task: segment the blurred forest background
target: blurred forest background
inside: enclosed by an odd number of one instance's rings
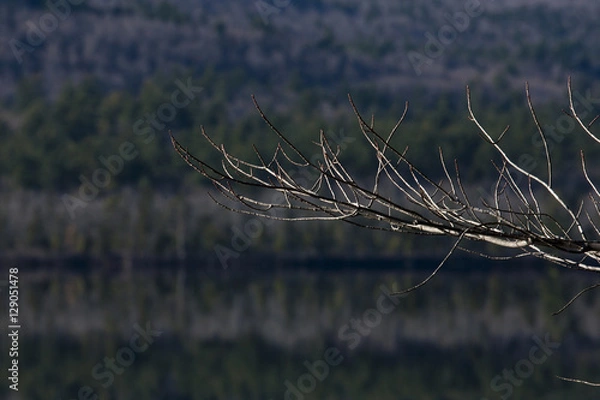
[[[168,129],[199,158],[220,162],[200,133],[200,126],[236,155],[253,158],[252,143],[268,154],[278,142],[252,106],[252,93],[273,122],[306,152],[318,156],[315,142],[321,128],[342,151],[341,157],[360,181],[370,182],[376,165],[346,97],[349,92],[366,118],[374,114],[376,127],[384,133],[396,123],[408,99],[411,107],[395,143],[431,177],[442,176],[437,147],[442,145],[448,165],[456,157],[466,189],[485,198],[496,179],[492,149],[481,140],[467,116],[465,85],[471,86],[476,114],[494,136],[511,126],[503,142],[507,152],[529,171],[545,176],[542,146],[527,107],[524,85],[528,80],[538,116],[547,133],[562,197],[573,203],[589,190],[580,174],[579,149],[585,148],[591,178],[600,181],[600,150],[561,112],[568,107],[566,81],[572,75],[577,109],[589,119],[600,112],[600,2],[582,0],[438,0],[422,1],[370,0],[198,0],[72,0],[4,0],[0,7],[0,263],[20,267],[21,392],[0,387],[0,397],[10,399],[75,399],[87,385],[102,399],[287,399],[285,382],[306,377],[306,362],[320,359],[330,345],[341,349],[345,361],[311,392],[312,399],[497,399],[506,392],[493,383],[506,369],[517,368],[531,353],[534,336],[560,342],[560,348],[516,387],[509,386],[513,399],[598,399],[597,389],[558,380],[556,374],[596,380],[600,373],[600,298],[587,294],[557,318],[549,316],[591,281],[589,276],[522,259],[496,263],[478,258],[454,258],[433,282],[399,301],[394,312],[380,317],[355,349],[348,347],[347,325],[374,312],[385,287],[401,289],[416,283],[437,265],[449,247],[444,239],[381,234],[336,223],[269,223],[222,210],[206,194],[216,190],[177,156],[168,138]],[[126,346],[137,323],[164,332],[134,364],[106,386],[93,375],[94,367]]]
[[[555,127],[567,105],[566,80],[570,74],[580,96],[600,97],[600,26],[597,22],[600,4],[589,1],[576,2],[503,0],[477,2],[479,13],[426,63],[416,67],[408,54],[425,54],[429,34],[436,36],[468,2],[446,1],[414,2],[335,0],[277,2],[265,1],[87,1],[63,8],[32,0],[1,2],[0,11],[0,201],[0,251],[11,257],[52,257],[62,255],[104,257],[112,255],[152,258],[216,258],[215,245],[231,246],[236,227],[243,229],[247,219],[220,210],[205,193],[213,188],[177,157],[168,140],[169,129],[199,157],[218,161],[200,134],[200,125],[237,155],[251,157],[251,143],[267,151],[278,141],[253,108],[250,95],[255,94],[263,108],[284,133],[309,151],[321,128],[333,137],[360,179],[369,179],[375,166],[347,101],[350,92],[365,115],[374,113],[377,127],[388,130],[401,114],[406,100],[412,105],[397,142],[400,146],[410,145],[409,156],[428,173],[441,174],[436,148],[443,145],[447,159],[458,158],[465,182],[483,193],[493,183],[492,149],[481,141],[466,115],[465,84],[471,85],[477,114],[490,130],[499,134],[508,123],[512,127],[503,143],[512,156],[527,155],[529,169],[543,174],[544,157],[525,101],[524,82],[529,81],[542,124]],[[263,235],[248,247],[248,253],[294,254],[299,248],[313,254],[359,256],[432,254],[430,242],[352,230],[342,224],[275,224],[265,227]],[[600,158],[600,150],[574,128],[551,139],[552,155],[567,190],[575,196],[582,182],[577,180],[577,150],[585,146],[589,160]],[[168,108],[181,85],[193,85],[186,107]],[[129,157],[107,174],[106,161],[122,154],[124,143]],[[175,109],[166,122],[151,117]],[[579,104],[583,111],[591,106],[599,108],[597,103]],[[103,187],[90,188],[96,177]]]

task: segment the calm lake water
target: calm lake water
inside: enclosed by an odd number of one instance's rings
[[[558,380],[555,375],[600,381],[600,298],[597,292],[587,293],[563,314],[552,316],[569,298],[594,280],[594,276],[558,270],[554,267],[507,264],[484,265],[481,259],[466,268],[447,268],[428,285],[405,297],[391,297],[388,292],[415,284],[435,263],[418,262],[382,270],[377,262],[348,266],[332,265],[328,272],[314,264],[236,271],[208,270],[200,266],[156,268],[134,265],[132,269],[24,269],[20,270],[20,389],[18,395],[2,385],[0,397],[8,399],[333,399],[598,399],[600,390]]]

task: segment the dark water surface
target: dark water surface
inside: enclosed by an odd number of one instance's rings
[[[41,399],[478,399],[598,399],[600,390],[558,380],[555,375],[600,381],[600,298],[597,292],[587,293],[562,315],[550,316],[574,294],[594,281],[594,276],[558,270],[551,266],[501,265],[446,269],[427,286],[405,297],[390,297],[388,292],[414,284],[436,263],[420,263],[383,270],[367,263],[359,268],[340,268],[328,273],[312,264],[274,270],[208,271],[202,268],[148,268],[138,264],[129,270],[21,269],[20,391],[17,396],[2,384],[0,398]]]

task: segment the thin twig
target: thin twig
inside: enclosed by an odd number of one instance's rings
[[[561,313],[565,310],[577,299],[582,295],[585,293],[598,287],[600,287],[600,283],[599,283],[592,285],[582,290],[577,294],[560,309],[551,315],[555,316]]]

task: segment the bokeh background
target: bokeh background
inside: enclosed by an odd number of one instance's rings
[[[545,157],[527,106],[523,85],[528,81],[538,116],[547,131],[559,189],[568,201],[574,201],[588,190],[578,171],[578,149],[585,148],[588,160],[600,159],[600,149],[570,124],[562,111],[568,107],[566,81],[571,76],[577,105],[588,121],[600,112],[599,4],[594,1],[457,0],[412,2],[340,0],[162,1],[6,0],[0,4],[0,261],[4,270],[19,267],[21,320],[20,389],[18,394],[1,385],[0,397],[11,399],[471,399],[597,399],[598,390],[556,380],[555,375],[600,379],[600,301],[593,291],[559,317],[550,315],[595,278],[529,260],[496,262],[457,254],[433,283],[407,297],[391,299],[384,294],[416,282],[437,265],[451,245],[447,240],[375,233],[336,223],[268,223],[223,210],[207,196],[214,188],[176,156],[167,134],[169,130],[198,157],[218,163],[218,157],[200,134],[200,126],[237,156],[252,157],[252,143],[267,151],[278,142],[252,106],[252,93],[275,124],[310,155],[319,153],[314,143],[321,128],[333,139],[358,180],[369,180],[376,166],[346,98],[349,92],[365,116],[373,114],[379,130],[392,128],[408,100],[411,108],[396,140],[425,172],[441,178],[437,148],[441,145],[448,160],[457,158],[467,189],[484,196],[494,182],[493,149],[483,143],[467,116],[465,86],[471,86],[476,114],[490,131],[498,133],[511,124],[503,146],[532,172],[544,175]],[[532,348],[548,341],[559,345],[546,347],[544,362],[531,362]],[[138,353],[134,340],[145,336],[148,346]],[[0,277],[2,296],[6,298],[6,277]],[[598,177],[600,170],[590,164],[590,175]]]

